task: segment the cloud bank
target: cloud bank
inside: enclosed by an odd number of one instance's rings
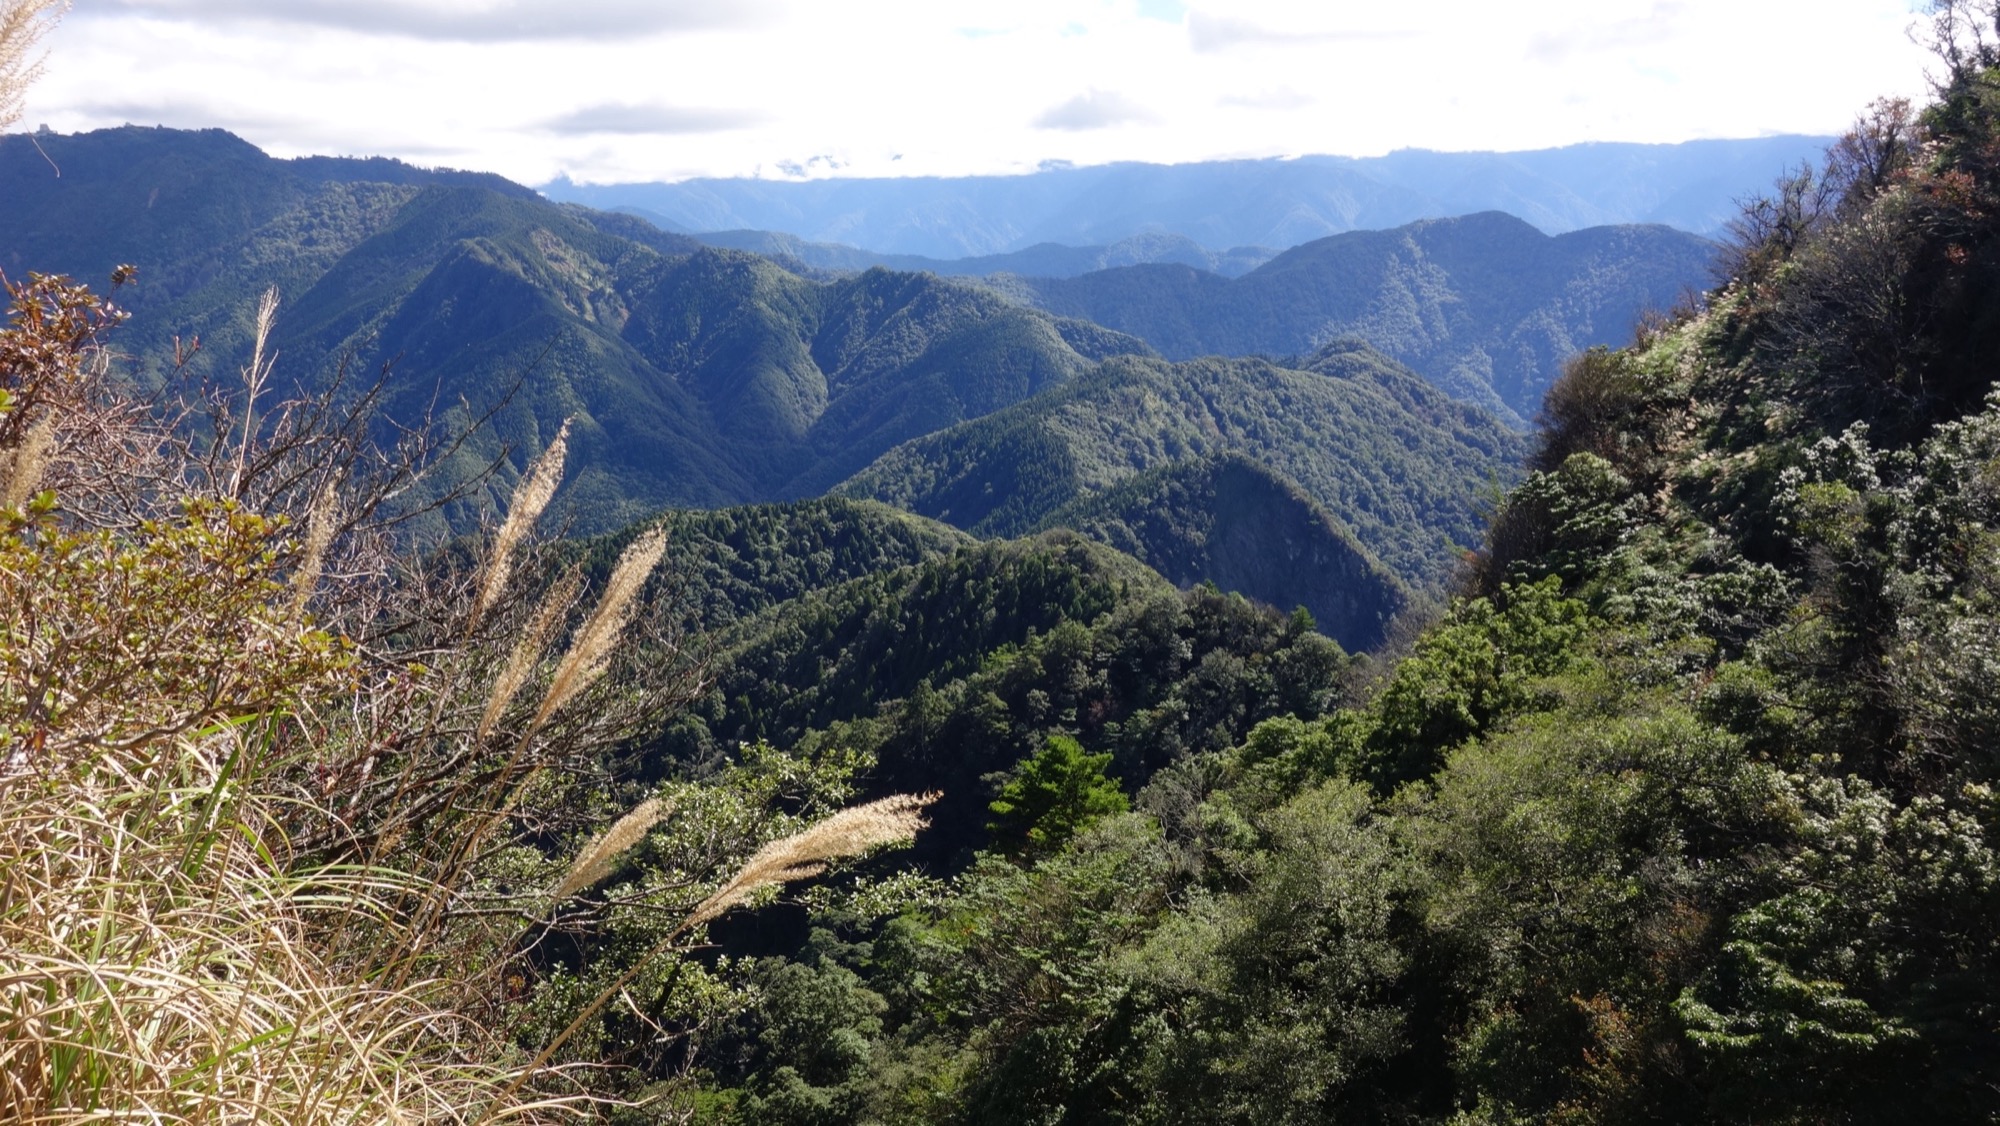
[[[1284,28],[1267,26],[1244,19],[1193,12],[1187,22],[1189,41],[1196,53],[1216,53],[1243,46],[1306,47],[1339,43],[1418,38],[1417,33],[1403,30]]]
[[[1143,105],[1119,93],[1092,89],[1045,111],[1034,118],[1032,124],[1039,129],[1071,131],[1088,131],[1135,123],[1150,123],[1158,120],[1157,116]]]
[[[765,120],[766,116],[762,111],[728,108],[617,104],[598,104],[581,108],[545,121],[540,125],[544,131],[562,135],[604,134],[625,135],[680,135],[719,132],[751,127]]]
[[[1528,150],[1586,141],[1670,142],[1705,137],[1837,132],[1875,96],[1924,94],[1924,53],[1907,40],[1911,0],[1542,0],[1526,7],[1481,0],[1429,0],[1422,10],[1310,0],[779,0],[88,0],[51,37],[48,75],[29,94],[26,122],[66,132],[132,122],[227,127],[275,155],[378,154],[497,172],[523,182],[681,179],[696,176],[956,175],[1031,171],[1043,162],[1184,161],[1336,153],[1367,156],[1399,148]]]
[[[85,9],[101,17],[119,12],[203,23],[238,20],[328,27],[361,33],[453,42],[493,42],[547,40],[607,40],[677,31],[754,24],[776,12],[769,0],[568,0],[559,4],[543,0],[109,0],[101,8]]]

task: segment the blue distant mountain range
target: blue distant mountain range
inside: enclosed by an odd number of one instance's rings
[[[540,188],[549,198],[603,209],[636,211],[668,230],[684,232],[767,231],[884,254],[917,255],[946,260],[1017,252],[1051,242],[1072,247],[1104,247],[1140,235],[1177,235],[1216,252],[1248,247],[1282,249],[1346,231],[1393,228],[1413,221],[1497,210],[1513,214],[1549,234],[1613,224],[1654,223],[1712,236],[1735,214],[1737,201],[1765,189],[1788,167],[1817,157],[1831,138],[1790,135],[1663,145],[1598,143],[1513,153],[1405,150],[1370,158],[1324,156],[1166,165],[1127,163],[1051,169],[1013,176],[807,180],[705,179],[675,183],[577,184],[561,178]]]

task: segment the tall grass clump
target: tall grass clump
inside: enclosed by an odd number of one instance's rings
[[[49,527],[17,528],[0,543],[0,756],[0,1121],[37,1122],[108,1118],[154,1121],[447,1121],[505,1074],[480,1060],[483,1035],[427,1002],[422,984],[394,992],[318,940],[345,917],[381,915],[371,882],[357,875],[292,871],[270,778],[270,728],[307,693],[338,682],[348,659],[328,636],[293,624],[282,589],[269,574],[271,525],[222,508],[198,508],[127,543],[101,532],[76,538]]]
[[[412,877],[298,862],[285,827],[301,819],[301,797],[285,792],[284,731],[300,708],[350,690],[357,661],[350,647],[300,619],[284,570],[287,526],[220,500],[192,498],[129,529],[71,529],[61,518],[57,495],[47,490],[0,510],[0,1121],[453,1121],[459,1108],[484,1107],[514,1077],[490,1036],[436,1003],[440,990],[424,980],[386,989],[365,961],[330,939],[358,920],[393,928],[386,904]],[[14,288],[15,317],[0,340],[0,435],[20,434],[11,455],[77,400],[53,393],[87,367],[89,333],[47,334],[92,312],[71,290],[41,280]],[[557,1107],[521,1099],[510,1113],[539,1116]]]
[[[929,799],[899,798],[839,811],[852,792],[839,769],[802,780],[782,754],[770,771],[748,760],[719,782],[681,779],[652,789],[619,779],[611,763],[700,687],[647,593],[666,546],[661,530],[639,533],[600,580],[552,558],[530,533],[561,481],[564,434],[523,474],[500,532],[471,554],[397,540],[385,499],[426,470],[365,444],[366,429],[329,398],[250,409],[273,385],[269,363],[255,358],[235,394],[204,388],[200,409],[147,415],[103,384],[98,339],[121,315],[79,285],[37,275],[8,287],[10,318],[0,333],[0,966],[0,1122],[498,1122],[578,1118],[658,1094],[694,1066],[693,1036],[731,990],[693,957],[704,925],[763,891],[912,834]],[[644,1059],[619,1057],[631,1018],[647,1025]],[[656,982],[648,1012],[633,1011],[628,986]]]

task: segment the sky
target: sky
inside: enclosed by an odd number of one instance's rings
[[[1922,96],[1928,55],[1909,40],[1918,0],[1452,0],[1391,4],[1375,0],[670,0],[79,0],[56,34],[23,123],[67,132],[124,124],[228,128],[275,155],[387,155],[419,164],[494,171],[524,183],[670,181],[702,176],[952,175],[1029,172],[1047,162],[1186,161],[1324,153],[1363,156],[1399,149],[1522,150],[1590,141],[1672,142],[1700,138],[1837,132],[1876,96]]]

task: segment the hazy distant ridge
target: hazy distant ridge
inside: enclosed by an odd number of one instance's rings
[[[709,246],[753,252],[813,269],[856,272],[877,266],[903,271],[925,271],[944,276],[978,277],[1004,273],[1030,277],[1071,278],[1098,271],[1142,264],[1177,264],[1230,277],[1241,276],[1277,256],[1281,251],[1266,247],[1239,247],[1221,251],[1210,250],[1182,235],[1161,232],[1134,235],[1107,246],[1068,246],[1047,242],[1008,253],[946,259],[910,254],[884,254],[842,244],[814,242],[776,231],[737,230],[698,233],[686,236]],[[625,213],[644,218],[668,232],[677,231],[678,225],[642,208],[626,208]]]
[[[642,208],[687,231],[777,231],[815,242],[839,243],[881,253],[951,259],[1023,250],[1041,243],[1102,247],[1141,233],[1178,234],[1206,248],[1287,247],[1350,230],[1396,227],[1415,220],[1493,210],[1508,211],[1550,234],[1603,225],[1655,222],[1698,233],[1714,233],[1735,213],[1737,200],[1767,187],[1785,167],[1819,155],[1828,137],[1780,136],[1754,139],[1693,141],[1675,145],[1591,144],[1515,153],[1444,153],[1410,149],[1368,159],[1326,156],[1166,165],[1128,163],[1048,170],[1017,176],[790,181],[710,179],[664,184],[579,185],[560,179],[542,188],[551,198],[605,208]]]

